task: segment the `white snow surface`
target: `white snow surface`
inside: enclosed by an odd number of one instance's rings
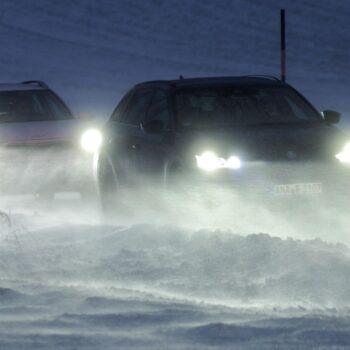
[[[181,210],[166,213],[159,210],[116,218],[114,222],[103,221],[95,206],[81,203],[79,198],[59,198],[48,207],[27,197],[3,200],[2,207],[7,207],[11,222],[10,228],[3,221],[0,242],[0,349],[7,349],[229,349],[341,349],[350,348],[350,250],[346,244],[331,242],[317,238],[321,233],[302,239],[298,238],[298,227],[292,228],[284,224],[275,228],[274,234],[260,233],[243,234],[235,231],[237,219],[244,220],[241,212],[228,216],[227,208],[215,207],[215,214],[227,216],[225,224],[190,221],[189,217],[197,211],[187,205],[188,218]],[[275,213],[265,211],[261,217],[256,208],[249,208],[262,228],[266,223],[261,222],[263,216],[273,221]],[[277,233],[283,226],[289,233]],[[209,214],[202,205],[203,215]],[[20,209],[10,213],[10,207]],[[232,229],[225,228],[230,222]]]

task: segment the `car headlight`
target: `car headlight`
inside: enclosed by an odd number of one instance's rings
[[[350,143],[347,143],[342,151],[336,155],[336,157],[340,162],[345,163],[350,163]]]
[[[231,156],[226,162],[226,167],[232,169],[237,169],[241,168],[241,163],[240,159],[236,156]]]
[[[200,155],[196,155],[197,166],[202,169],[208,171],[212,171],[221,168],[239,169],[241,166],[241,162],[239,158],[235,156],[232,156],[226,160],[224,158],[218,157],[215,153],[208,151],[206,151]]]
[[[93,152],[97,151],[100,147],[102,143],[102,135],[100,131],[96,129],[91,129],[86,131],[82,134],[80,142],[83,149],[87,151],[88,152]]]

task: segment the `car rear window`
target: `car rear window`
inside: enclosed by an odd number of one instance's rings
[[[46,121],[63,120],[72,119],[73,117],[69,110],[55,94],[48,90],[28,90],[24,91],[4,91],[0,92],[0,123],[23,122]]]

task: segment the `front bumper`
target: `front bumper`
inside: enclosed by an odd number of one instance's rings
[[[218,186],[233,190],[238,193],[248,196],[262,196],[266,198],[285,198],[299,196],[308,197],[318,195],[331,195],[338,194],[347,195],[350,191],[350,167],[344,165],[337,162],[291,162],[253,162],[244,164],[241,168],[236,170],[226,169],[221,169],[211,172],[206,172],[196,168],[192,168],[185,177],[185,181],[193,186],[212,187]]]
[[[0,193],[5,194],[39,193],[45,191],[59,192],[60,191],[80,191],[93,185],[92,168],[92,156],[71,145],[56,145],[54,146],[31,146],[1,147],[0,152]]]

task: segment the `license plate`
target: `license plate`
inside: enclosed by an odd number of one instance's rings
[[[317,194],[322,193],[322,183],[299,183],[295,184],[285,184],[275,185],[273,191],[275,195],[289,195],[310,194]]]

